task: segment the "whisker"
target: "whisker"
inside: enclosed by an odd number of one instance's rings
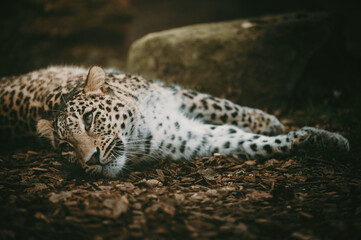
[[[154,152],[150,153],[152,154],[143,153],[142,156],[146,156],[153,159],[158,160],[157,158],[159,157],[163,157],[166,155],[162,152],[157,152],[158,151]],[[139,153],[137,152],[132,152],[130,151],[125,154],[127,155],[132,155],[136,157],[139,157]]]
[[[126,148],[129,149],[136,149],[140,150],[138,149],[143,150],[158,150],[162,151],[164,150],[158,147],[152,147],[136,146],[130,146]]]

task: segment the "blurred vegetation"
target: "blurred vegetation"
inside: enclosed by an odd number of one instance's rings
[[[128,6],[129,0],[104,0],[74,1],[59,0],[55,1],[38,0],[10,1],[9,6],[1,9],[1,27],[2,31],[0,49],[1,53],[0,64],[0,75],[17,74],[54,64],[64,64],[89,65],[99,63],[106,65],[115,66],[119,64],[119,57],[126,54],[124,46],[129,24],[132,18]]]

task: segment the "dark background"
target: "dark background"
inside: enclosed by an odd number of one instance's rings
[[[128,48],[132,42],[148,33],[196,23],[213,22],[287,12],[300,11],[329,11],[337,13],[341,18],[345,41],[343,46],[349,55],[361,57],[360,11],[350,1],[302,0],[276,0],[272,1],[264,0],[186,0],[181,1],[175,0],[93,0],[85,1],[77,0],[73,1],[61,0],[22,0],[20,1],[8,1],[6,7],[2,6],[0,12],[1,27],[0,44],[0,76],[4,76],[22,73],[55,64],[71,64],[88,66],[95,64],[123,69]]]
[[[80,65],[86,67],[97,65],[125,70],[127,53],[132,42],[148,33],[191,24],[222,21],[291,12],[303,12],[326,11],[335,14],[334,27],[338,29],[337,46],[327,46],[320,56],[315,56],[309,63],[304,76],[296,88],[294,96],[288,103],[287,108],[308,106],[312,104],[325,104],[332,107],[353,105],[356,110],[360,108],[361,104],[359,89],[361,89],[361,19],[360,11],[355,2],[335,0],[276,0],[272,1],[264,0],[104,0],[73,1],[63,0],[23,0],[21,1],[8,1],[7,6],[0,9],[0,25],[1,29],[0,42],[0,76],[16,75],[51,65]]]

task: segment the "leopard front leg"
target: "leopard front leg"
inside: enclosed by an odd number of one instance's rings
[[[275,116],[266,113],[260,110],[247,107],[242,107],[228,100],[214,97],[210,95],[182,88],[177,86],[173,88],[179,101],[180,110],[184,112],[188,117],[199,119],[207,123],[220,125],[221,124],[230,124],[238,126],[246,131],[270,136],[280,134],[284,132],[284,127]]]

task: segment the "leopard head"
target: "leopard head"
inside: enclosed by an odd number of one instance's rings
[[[134,111],[128,102],[123,101],[113,93],[106,81],[106,75],[103,69],[95,66],[90,69],[87,76],[84,88],[74,90],[72,96],[67,99],[61,108],[55,119],[51,120],[42,119],[37,122],[37,132],[50,140],[54,148],[59,149],[63,157],[69,161],[78,163],[84,168],[86,172],[102,174],[107,177],[116,177],[122,170],[126,162],[126,143],[133,130]]]

